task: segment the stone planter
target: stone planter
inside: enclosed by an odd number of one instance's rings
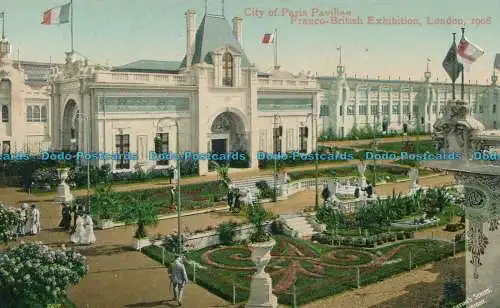
[[[115,226],[114,222],[110,219],[99,219],[97,222],[96,227],[99,229],[109,229],[114,227]]]
[[[270,241],[258,243],[252,243],[248,245],[252,252],[251,259],[256,265],[257,271],[252,278],[250,292],[250,297],[247,304],[246,303],[245,308],[252,308],[263,307],[276,308],[278,307],[277,298],[272,292],[272,280],[269,274],[264,271],[266,266],[271,259],[271,251],[276,243],[272,238]]]
[[[137,250],[141,250],[143,248],[151,245],[151,240],[150,242],[149,238],[143,238],[141,239],[135,239],[134,246],[135,249]]]

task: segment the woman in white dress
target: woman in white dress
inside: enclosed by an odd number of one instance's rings
[[[32,204],[31,209],[32,207],[31,214],[31,227],[30,234],[35,235],[39,233],[41,228],[40,223],[40,212],[37,208],[35,204]]]
[[[84,232],[80,242],[83,244],[88,244],[86,245],[92,244],[96,242],[96,238],[93,229],[93,221],[90,215],[85,215],[84,222]]]
[[[81,244],[85,231],[84,223],[85,225],[84,218],[80,215],[79,214],[76,220],[75,229],[73,233],[71,234],[70,239],[71,242],[77,244]]]

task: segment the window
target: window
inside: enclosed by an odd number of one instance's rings
[[[438,111],[437,106],[438,105],[433,104],[432,107],[432,114],[436,115],[437,113],[437,109]]]
[[[383,105],[382,106],[382,113],[387,115],[388,113],[389,115],[389,104],[385,104]]]
[[[367,111],[368,107],[367,105],[360,105],[359,108],[359,115],[367,115]]]
[[[493,121],[493,129],[497,129],[497,121]]]
[[[479,113],[483,113],[484,109],[483,111],[483,105],[479,105]]]
[[[41,111],[39,106],[34,106],[33,109],[33,119],[34,121],[32,122],[39,122],[41,117]]]
[[[27,107],[26,116],[26,121],[29,122],[47,122],[48,115],[47,114],[47,107],[44,105],[40,106],[36,105],[32,105]]]
[[[444,114],[445,106],[446,105],[441,104],[439,109],[439,113],[442,114]]]
[[[295,146],[294,141],[295,136],[293,127],[289,129],[287,129],[286,140],[287,138],[287,152],[291,152],[296,149],[293,147]]]
[[[27,109],[27,122],[33,122],[33,108],[32,106],[28,106]]]
[[[496,105],[492,105],[492,112],[495,113],[496,113]]]
[[[127,155],[130,151],[130,139],[128,134],[120,134],[115,136],[116,152],[116,153],[121,154],[119,159],[116,164],[116,169],[130,169],[130,162],[125,155]]]
[[[225,86],[229,86],[229,87],[233,86],[233,56],[228,52],[226,52],[223,56],[223,85]]]
[[[370,108],[370,114],[373,115],[377,115],[378,113],[378,105],[371,105]]]
[[[343,106],[340,106],[339,111],[339,115],[342,116],[343,116]]]
[[[419,114],[419,106],[417,105],[413,105],[413,113],[417,114],[418,112]]]
[[[9,113],[8,106],[6,105],[2,105],[1,114],[2,112],[2,122],[7,123],[9,122]]]
[[[10,141],[4,141],[2,145],[2,153],[5,154],[10,154],[11,152],[11,150]]]
[[[347,115],[354,115],[355,113],[355,107],[354,105],[350,105],[348,106],[347,107]]]
[[[396,105],[392,105],[392,114],[397,115],[399,114],[400,110],[399,105],[395,104]]]
[[[274,153],[281,153],[282,151],[282,145],[283,127],[281,126],[273,129],[274,133],[273,132],[274,142]]]
[[[41,122],[47,122],[47,110],[46,106],[42,106],[41,109]]]
[[[157,133],[155,139],[155,144],[154,142],[155,147],[155,151],[157,154],[164,153],[168,153],[169,151],[169,134],[167,133]],[[168,165],[170,160],[166,159],[161,159],[163,160],[159,160],[155,163],[158,165]]]
[[[300,132],[300,137],[299,143],[300,141],[299,147],[300,145],[299,151],[302,153],[307,153],[307,149],[308,131],[308,127],[301,127],[299,128]]]
[[[404,104],[406,105],[403,105],[403,114],[410,114],[410,106],[408,104]]]

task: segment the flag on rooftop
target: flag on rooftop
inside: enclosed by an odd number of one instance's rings
[[[455,82],[463,70],[463,64],[458,61],[457,52],[457,47],[455,42],[453,42],[448,51],[445,58],[442,63],[442,65],[444,69],[445,70],[452,81],[453,82]]]
[[[265,44],[273,44],[274,42],[275,36],[275,32],[273,31],[272,33],[268,33],[264,34],[264,35],[262,39],[262,43]]]
[[[67,3],[67,4],[57,7],[48,10],[43,13],[43,17],[42,24],[45,25],[53,25],[69,23],[70,21],[70,15],[71,3]]]

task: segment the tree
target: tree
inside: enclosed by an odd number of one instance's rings
[[[48,305],[64,303],[67,298],[67,291],[69,286],[78,284],[81,279],[85,276],[88,270],[85,257],[78,253],[73,249],[63,247],[59,249],[53,249],[40,243],[22,243],[14,248],[10,248],[0,254],[0,307],[22,308],[26,307],[39,308],[46,308]]]
[[[157,205],[155,202],[151,201],[150,194],[146,192],[138,192],[138,193],[131,195],[124,203],[120,210],[118,217],[119,220],[128,223],[136,223],[137,227],[134,238],[139,239],[146,238],[148,235],[146,231],[147,226],[155,225],[158,223],[157,210]]]
[[[317,209],[316,214],[316,218],[318,222],[325,225],[326,229],[329,233],[333,235],[335,231],[341,224],[343,219],[341,213],[330,206],[321,206]]]
[[[6,208],[2,205],[0,205],[0,243],[4,243],[6,244],[14,239],[16,235],[17,228],[21,223],[21,215],[13,208],[10,209]]]
[[[95,218],[106,220],[113,219],[120,211],[120,203],[118,197],[111,184],[108,184],[103,186],[98,186],[95,191],[91,198],[91,208],[92,214]]]

